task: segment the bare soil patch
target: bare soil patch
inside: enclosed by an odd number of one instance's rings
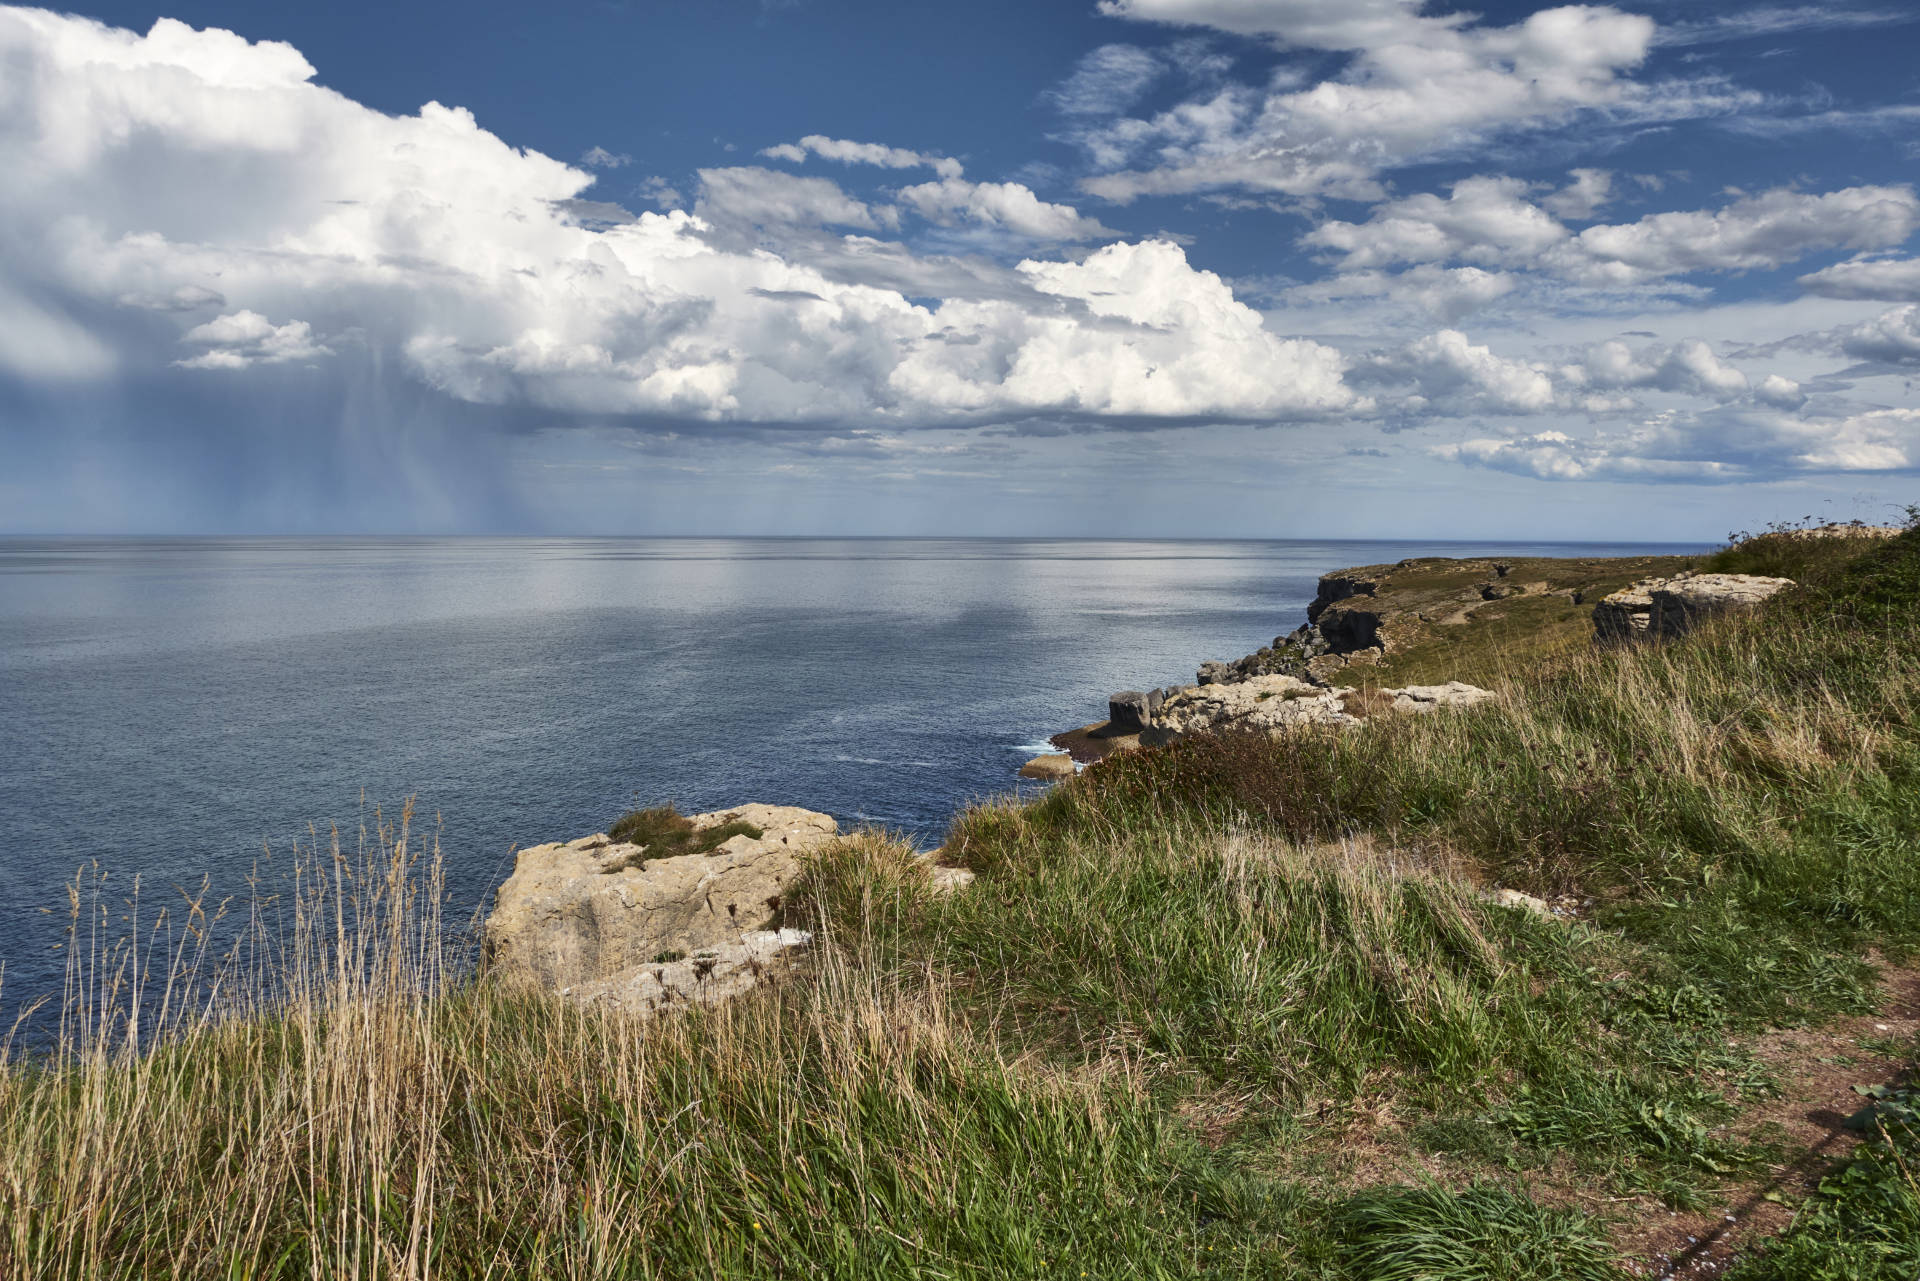
[[[1882,975],[1883,1004],[1876,1014],[1837,1021],[1819,1028],[1779,1030],[1757,1039],[1751,1048],[1777,1073],[1780,1095],[1750,1109],[1731,1124],[1735,1134],[1775,1143],[1783,1150],[1782,1162],[1728,1191],[1723,1203],[1705,1212],[1672,1212],[1653,1202],[1612,1206],[1621,1225],[1614,1239],[1624,1254],[1636,1259],[1636,1275],[1677,1281],[1723,1276],[1741,1254],[1788,1226],[1796,1206],[1816,1191],[1823,1174],[1850,1155],[1863,1136],[1846,1124],[1865,1102],[1853,1086],[1894,1083],[1905,1078],[1913,1063],[1886,1047],[1920,1037],[1920,969],[1888,969]]]

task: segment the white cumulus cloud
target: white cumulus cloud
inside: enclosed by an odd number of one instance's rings
[[[1843,352],[1856,359],[1899,364],[1920,364],[1920,305],[1908,304],[1885,312],[1871,320],[1843,328],[1837,335]]]
[[[1819,250],[1882,249],[1902,243],[1920,226],[1920,200],[1908,186],[1858,186],[1816,195],[1783,188],[1737,198],[1720,209],[1659,212],[1629,223],[1596,224],[1574,233],[1529,194],[1529,184],[1510,177],[1478,176],[1456,181],[1447,198],[1424,192],[1376,204],[1366,222],[1325,221],[1301,238],[1304,245],[1327,251],[1343,271],[1366,271],[1403,263],[1463,262],[1482,266],[1541,271],[1600,288],[1625,288],[1693,272],[1733,272],[1777,268]],[[1872,297],[1871,288],[1890,288],[1899,275],[1896,263],[1847,264],[1802,279],[1813,291]],[[1583,202],[1598,190],[1589,182]]]
[[[1371,0],[1334,6],[1313,0],[1105,0],[1101,10],[1111,16],[1170,24],[1207,26],[1295,46],[1352,52],[1351,62],[1336,76],[1305,88],[1284,81],[1271,87],[1236,86],[1185,102],[1148,120],[1123,120],[1078,136],[1098,162],[1118,170],[1086,180],[1087,190],[1119,202],[1145,195],[1237,188],[1301,195],[1367,196],[1377,194],[1376,174],[1441,149],[1511,130],[1562,124],[1584,112],[1603,111],[1618,119],[1675,119],[1723,107],[1718,87],[1671,82],[1649,88],[1629,78],[1646,59],[1656,27],[1651,19],[1607,6],[1579,5],[1542,10],[1511,26],[1475,25],[1469,15],[1424,16],[1417,0]],[[1133,156],[1152,159],[1147,167],[1122,168]]]
[[[1826,297],[1891,301],[1920,301],[1920,259],[1880,259],[1853,259],[1801,277],[1798,283],[1809,292]]]
[[[296,320],[278,326],[259,314],[246,309],[214,319],[189,330],[181,337],[181,343],[206,348],[199,355],[175,362],[183,368],[237,370],[258,364],[276,364],[305,360],[333,354],[331,350],[315,340],[308,322]]]
[[[162,20],[144,35],[45,11],[0,8],[0,173],[0,363],[17,378],[96,377],[108,369],[184,378],[176,363],[261,380],[321,356],[374,377],[411,379],[460,402],[638,422],[828,424],[839,430],[1019,422],[1034,417],[1290,420],[1366,411],[1333,347],[1274,335],[1220,280],[1167,241],[1111,244],[1080,261],[924,259],[887,237],[896,209],[865,204],[826,179],[749,166],[702,169],[693,212],[638,213],[580,199],[595,179],[589,171],[506,143],[461,109],[429,103],[414,115],[388,116],[314,83],[314,68],[293,48]],[[1014,184],[944,185],[926,197],[932,213],[1057,239],[1105,234],[1105,229]],[[902,155],[809,138],[805,154],[906,168]],[[957,166],[939,157],[912,160],[957,183]]]
[[[1591,168],[1576,168],[1570,174],[1571,181],[1563,188],[1540,202],[1543,207],[1558,217],[1578,221],[1590,220],[1613,196],[1613,175],[1607,170]]]
[[[1341,254],[1340,265],[1348,270],[1374,268],[1401,262],[1467,261],[1481,265],[1530,265],[1570,234],[1556,219],[1526,198],[1528,184],[1514,178],[1481,176],[1457,181],[1446,200],[1427,192],[1377,205],[1367,223],[1355,224],[1330,219],[1303,237],[1301,243]]]
[[[928,220],[943,225],[969,223],[1004,229],[1024,238],[1043,241],[1077,241],[1116,237],[1120,234],[1066,205],[1041,201],[1031,189],[1019,183],[974,183],[961,178],[944,178],[937,181],[905,187],[897,194],[899,202]]]
[[[1920,451],[1920,411],[1901,409],[1806,417],[1765,405],[1747,405],[1690,413],[1665,413],[1623,430],[1600,430],[1579,438],[1563,431],[1536,432],[1507,438],[1481,437],[1434,448],[1435,455],[1448,460],[1548,480],[1578,481],[1599,479],[1714,483],[1774,479],[1798,474],[1895,472],[1909,470]]]
[[[1534,415],[1556,412],[1609,417],[1642,410],[1641,392],[1730,404],[1759,402],[1796,408],[1805,398],[1794,381],[1770,373],[1758,384],[1699,338],[1634,346],[1619,338],[1594,343],[1551,360],[1504,355],[1458,330],[1444,329],[1393,348],[1368,354],[1353,365],[1348,381],[1376,393],[1387,410],[1399,416]]]
[[[1585,229],[1558,252],[1557,264],[1570,275],[1592,283],[1620,286],[1693,271],[1736,271],[1777,268],[1818,249],[1880,249],[1903,243],[1920,225],[1920,203],[1910,186],[1856,186],[1818,195],[1782,188],[1739,199],[1719,211],[1687,211],[1652,214],[1633,223],[1595,226]]]

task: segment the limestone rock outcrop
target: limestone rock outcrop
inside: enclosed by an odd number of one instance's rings
[[[1412,686],[1384,691],[1394,698],[1393,706],[1395,711],[1419,713],[1446,707],[1469,707],[1497,697],[1492,691],[1460,681],[1451,681],[1442,685]]]
[[[1807,528],[1776,529],[1745,540],[1749,543],[1759,543],[1771,539],[1786,541],[1803,541],[1842,538],[1884,539],[1896,537],[1905,532],[1905,526],[1872,526],[1859,522],[1835,522]]]
[[[719,944],[682,957],[626,968],[611,976],[560,989],[562,994],[581,1004],[600,1004],[643,1015],[676,1005],[713,1004],[749,990],[785,959],[781,954],[812,941],[808,931],[785,929],[777,931],[749,931],[733,942]]]
[[[803,856],[830,843],[839,832],[831,816],[799,808],[753,804],[691,817],[696,830],[740,821],[759,829],[761,836],[735,835],[710,852],[647,860],[643,846],[612,842],[605,834],[522,849],[512,875],[500,888],[484,928],[483,949],[488,972],[498,981],[560,991],[620,979],[638,982],[628,971],[732,947],[748,947],[741,964],[755,955],[743,938],[770,923],[787,888],[800,874]]]
[[[1352,690],[1323,688],[1289,675],[1257,675],[1232,683],[1213,683],[1177,689],[1163,699],[1156,725],[1180,734],[1198,733],[1230,726],[1247,729],[1276,730],[1311,724],[1348,725],[1359,719],[1347,713],[1342,698]]]
[[[1378,712],[1419,713],[1442,707],[1467,707],[1494,697],[1493,692],[1461,682],[1383,690],[1367,696],[1349,687],[1325,687],[1287,675],[1260,675],[1230,684],[1197,685],[1166,692],[1153,728],[1181,735],[1224,729],[1278,731],[1306,725],[1352,726]]]
[[[1581,558],[1505,556],[1498,558],[1419,557],[1334,571],[1321,577],[1305,623],[1240,660],[1202,662],[1193,686],[1123,691],[1109,701],[1108,720],[1053,735],[1050,742],[1087,764],[1116,752],[1161,744],[1175,736],[1218,724],[1270,729],[1309,723],[1347,724],[1384,711],[1411,712],[1467,704],[1493,695],[1473,685],[1426,683],[1462,676],[1480,680],[1585,643],[1593,629],[1592,602],[1637,581],[1680,574],[1695,563],[1689,556]],[[1286,677],[1304,689],[1271,680]]]
[[[1708,573],[1645,580],[1605,596],[1592,612],[1596,640],[1606,645],[1683,636],[1705,619],[1725,614],[1749,611],[1779,592],[1794,585],[1792,579],[1749,575]]]

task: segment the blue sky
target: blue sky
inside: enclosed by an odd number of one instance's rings
[[[1424,5],[1415,0],[1088,0],[1011,4],[721,0],[703,5],[95,5],[77,15],[0,7],[0,487],[0,528],[18,531],[408,531],[1712,538],[1782,516],[1883,517],[1913,498],[1920,457],[1920,196],[1920,23],[1895,4]]]

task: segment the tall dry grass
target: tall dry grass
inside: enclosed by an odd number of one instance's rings
[[[1014,1066],[989,1040],[953,1019],[942,974],[861,969],[827,942],[786,982],[721,1008],[651,1021],[490,988],[459,971],[456,937],[442,922],[439,850],[412,837],[410,811],[351,851],[334,839],[304,852],[293,895],[262,899],[222,957],[207,956],[213,912],[192,908],[171,953],[110,927],[120,905],[79,886],[60,1042],[49,1055],[10,1055],[0,1077],[0,1276],[11,1278],[203,1277],[1016,1276],[1073,1258],[1108,1275],[1188,1273],[1220,1202],[1119,1070],[1080,1075]],[[859,934],[857,917],[825,930]],[[900,849],[867,842],[896,862]]]

